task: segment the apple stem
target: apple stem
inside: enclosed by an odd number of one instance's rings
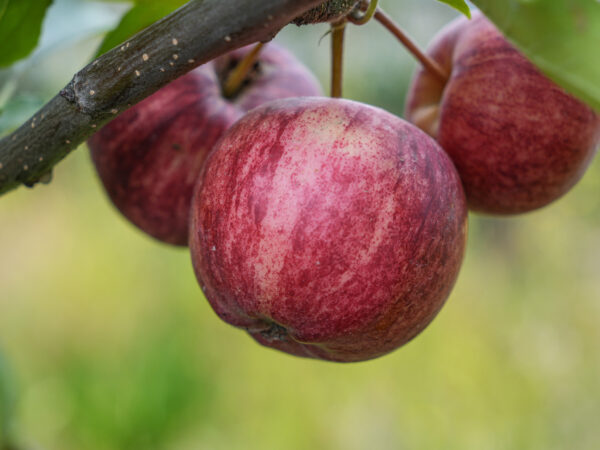
[[[250,52],[244,56],[244,57],[229,74],[223,86],[223,93],[226,98],[232,98],[237,94],[244,81],[250,72],[260,52],[264,46],[264,43],[258,42]]]
[[[379,22],[389,31],[406,47],[423,66],[426,69],[443,81],[448,80],[448,74],[438,63],[423,52],[418,47],[402,30],[393,20],[390,16],[385,13],[381,8],[377,8],[374,17]]]
[[[331,91],[331,97],[336,98],[342,98],[343,58],[343,53],[345,30],[347,24],[346,19],[342,19],[342,20],[331,25],[332,39],[332,68]]]
[[[373,17],[377,9],[378,4],[378,0],[371,0],[365,10],[363,1],[347,16],[349,21],[356,25],[363,25],[370,21]],[[362,11],[364,8],[364,12]]]

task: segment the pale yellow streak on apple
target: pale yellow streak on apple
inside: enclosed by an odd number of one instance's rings
[[[270,225],[264,228],[265,235],[261,241],[257,259],[252,262],[255,275],[255,282],[263,299],[273,298],[278,293],[277,275],[283,268],[286,254],[292,253],[292,232],[302,210],[302,203],[304,199],[297,195],[297,188],[293,187],[294,182],[307,186],[328,185],[323,178],[331,176],[329,170],[321,171],[322,167],[330,166],[329,148],[323,148],[323,142],[332,143],[336,141],[343,141],[347,144],[336,149],[339,154],[366,159],[372,156],[368,150],[370,145],[360,127],[346,129],[352,118],[347,116],[343,109],[331,110],[327,121],[333,125],[329,127],[317,127],[324,117],[312,111],[306,111],[296,120],[296,124],[303,123],[304,127],[297,126],[283,134],[281,140],[291,142],[302,142],[306,152],[312,152],[311,157],[297,167],[295,175],[291,178],[285,169],[279,171],[279,167],[289,167],[292,158],[289,154],[283,155],[272,179],[256,178],[253,189],[258,192],[265,191],[270,183],[279,186],[279,192],[287,193],[277,198],[270,198],[267,202],[268,208],[262,223]],[[386,203],[380,206],[377,219],[376,233],[372,238],[367,249],[358,252],[348,273],[341,276],[335,285],[331,285],[329,291],[338,290],[352,278],[352,269],[369,263],[384,238],[383,234],[393,217],[394,201],[390,198]],[[333,192],[324,192],[321,201],[332,208],[339,208],[339,197]],[[354,188],[358,191],[373,189],[364,180],[358,179]],[[381,171],[388,169],[382,166]]]

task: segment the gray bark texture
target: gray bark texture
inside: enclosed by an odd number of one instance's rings
[[[77,73],[69,84],[23,125],[0,141],[0,195],[22,184],[29,186],[49,179],[53,166],[119,113],[147,97],[171,81],[200,65],[231,50],[259,41],[269,41],[283,27],[316,6],[324,0],[191,0],[181,8],[137,34],[126,42],[101,56]]]

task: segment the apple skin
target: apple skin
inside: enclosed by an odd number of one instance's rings
[[[464,193],[454,166],[436,142],[416,127],[383,110],[348,100],[324,98],[298,98],[275,101],[253,110],[233,125],[208,157],[195,192],[190,217],[190,248],[195,272],[207,299],[222,320],[248,331],[259,343],[294,355],[343,362],[359,361],[378,357],[408,342],[429,324],[444,303],[456,279],[463,258],[467,229],[467,211]]]
[[[196,181],[205,158],[214,145],[227,129],[247,111],[265,102],[280,98],[321,94],[320,85],[313,75],[288,51],[270,42],[260,53],[258,63],[246,84],[234,99],[226,99],[222,93],[220,75],[233,67],[252,47],[246,47],[232,52],[202,66],[177,79],[138,104],[129,109],[105,126],[88,141],[95,167],[112,202],[130,221],[150,235],[164,242],[177,245],[187,245],[188,235],[189,207]]]
[[[594,155],[600,140],[600,118],[591,108],[567,93],[546,77],[502,36],[495,26],[482,13],[475,13],[471,21],[461,18],[451,23],[436,36],[427,53],[451,74],[446,82],[424,70],[418,71],[411,85],[407,99],[406,118],[436,138],[455,164],[463,182],[470,210],[501,215],[527,212],[545,206],[563,195],[581,178]]]

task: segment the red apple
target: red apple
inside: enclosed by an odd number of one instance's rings
[[[315,77],[292,55],[281,47],[270,43],[263,49],[253,70],[239,93],[233,98],[224,98],[221,84],[231,70],[251,48],[243,48],[202,66],[176,80],[122,114],[100,130],[88,142],[93,160],[105,188],[114,204],[130,221],[149,234],[165,242],[178,245],[187,245],[189,208],[194,185],[206,156],[216,142],[231,125],[247,111],[262,103],[281,98],[293,96],[319,95],[322,91]]]
[[[414,126],[380,109],[347,100],[320,98],[297,98],[272,102],[253,110],[232,126],[207,159],[194,196],[190,220],[190,249],[196,274],[208,301],[223,320],[248,331],[259,343],[296,355],[335,361],[358,361],[378,357],[404,344],[425,328],[439,311],[455,282],[464,252],[467,225],[466,202],[461,184],[452,162],[434,140]]]
[[[564,194],[580,179],[592,158],[600,141],[600,118],[592,109],[570,95],[546,77],[502,36],[495,26],[480,13],[476,13],[471,21],[461,18],[453,22],[438,34],[429,50],[429,55],[447,70],[450,78],[443,80],[424,70],[419,70],[411,86],[407,100],[406,117],[436,139],[453,160],[463,181],[470,209],[484,213],[509,214],[526,212],[546,205]]]

